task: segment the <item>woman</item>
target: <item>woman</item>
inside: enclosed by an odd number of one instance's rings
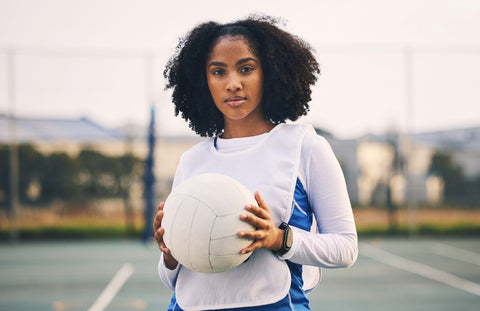
[[[208,172],[229,175],[244,184],[255,196],[258,206],[246,206],[247,213],[242,214],[241,219],[255,226],[255,231],[238,233],[240,237],[254,240],[242,253],[253,252],[248,260],[232,270],[215,274],[203,274],[189,270],[177,262],[163,241],[163,201],[159,207],[154,223],[155,237],[162,253],[159,265],[159,274],[165,285],[175,291],[169,310],[310,310],[306,291],[318,284],[320,268],[348,267],[356,261],[358,251],[355,225],[343,175],[336,159],[326,140],[316,134],[310,125],[286,123],[287,118],[294,121],[308,112],[312,85],[316,82],[319,67],[308,44],[296,37],[278,28],[275,20],[267,17],[253,17],[223,25],[211,22],[198,25],[179,44],[176,55],[170,60],[164,73],[169,82],[167,88],[172,88],[176,115],[180,114],[199,135],[210,137],[183,154],[176,172],[173,187],[192,176]]]

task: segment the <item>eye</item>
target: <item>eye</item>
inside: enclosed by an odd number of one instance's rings
[[[239,69],[240,73],[241,73],[245,74],[250,72],[254,70],[254,68],[250,66],[245,66],[241,68],[240,67],[240,71]]]
[[[221,76],[225,74],[225,70],[221,69],[216,69],[211,73],[214,75]]]

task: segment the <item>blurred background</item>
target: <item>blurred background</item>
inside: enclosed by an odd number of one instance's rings
[[[321,75],[314,89],[310,114],[298,121],[313,124],[319,134],[325,136],[332,146],[343,168],[361,240],[392,237],[423,238],[466,238],[474,242],[473,257],[478,257],[480,228],[480,2],[473,0],[336,1],[274,0],[227,3],[215,0],[196,1],[62,0],[0,0],[0,240],[14,244],[40,241],[111,238],[146,242],[151,239],[151,221],[156,204],[167,197],[180,155],[200,140],[174,112],[163,76],[164,66],[174,51],[179,39],[198,23],[211,20],[226,22],[259,13],[281,18],[281,27],[311,43],[321,67]],[[68,309],[64,304],[49,305],[56,310]],[[129,307],[142,310],[140,303]]]
[[[480,2],[473,1],[301,1],[294,4],[289,1],[246,1],[235,9],[223,8],[222,1],[204,1],[196,3],[181,1],[21,1],[0,0],[0,226],[3,240],[14,229],[13,235],[47,234],[41,228],[94,228],[107,226],[139,235],[145,219],[145,193],[154,206],[168,194],[177,162],[182,152],[200,141],[181,118],[175,118],[163,76],[163,70],[179,39],[198,23],[209,20],[226,22],[260,12],[282,19],[284,29],[299,35],[311,44],[321,65],[321,75],[313,93],[310,114],[299,121],[311,123],[330,141],[343,168],[360,230],[458,230],[463,229],[478,232],[480,225],[480,121]],[[154,170],[152,176],[147,176],[146,163]]]

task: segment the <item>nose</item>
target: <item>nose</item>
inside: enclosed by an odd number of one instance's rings
[[[242,82],[240,77],[235,73],[231,73],[228,77],[228,79],[226,87],[227,91],[231,92],[233,91],[237,91],[242,89]]]

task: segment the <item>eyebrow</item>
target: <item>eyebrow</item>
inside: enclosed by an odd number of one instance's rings
[[[259,62],[257,60],[251,57],[247,57],[247,58],[240,59],[240,60],[236,62],[236,64],[237,66],[241,64],[245,63],[249,61],[254,61],[255,63]],[[207,66],[209,67],[214,66],[225,67],[228,66],[224,63],[220,62],[212,62]]]

